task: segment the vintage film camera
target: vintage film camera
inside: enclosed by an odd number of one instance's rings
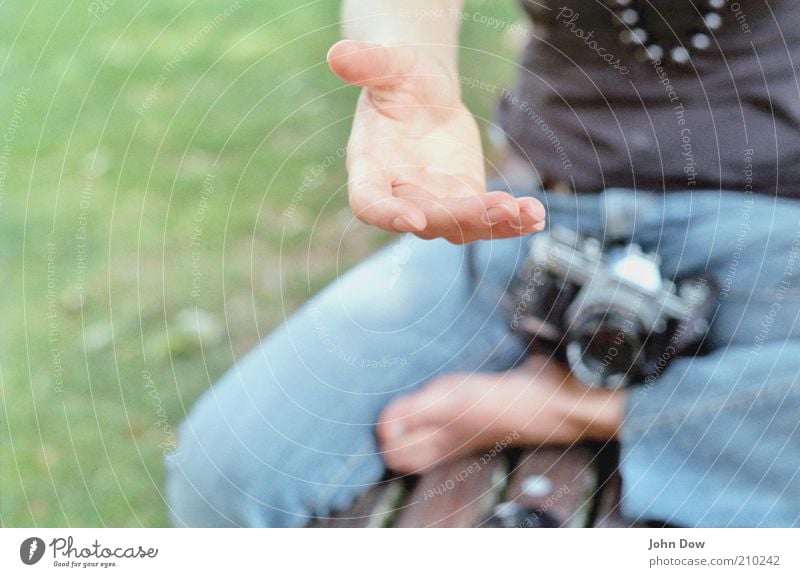
[[[659,255],[645,253],[639,245],[613,242],[603,245],[600,240],[560,228],[532,235],[528,260],[519,273],[511,293],[510,312],[512,329],[529,339],[532,350],[553,354],[569,365],[574,375],[588,385],[617,388],[656,378],[671,359],[680,354],[699,353],[717,300],[718,291],[712,279],[705,277],[682,280],[678,286],[661,276]]]

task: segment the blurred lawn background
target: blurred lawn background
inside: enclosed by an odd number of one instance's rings
[[[323,58],[339,34],[339,1],[148,1],[112,0],[55,2],[0,0],[0,314],[0,382],[3,408],[0,414],[0,522],[4,526],[163,526],[169,522],[163,495],[163,455],[174,449],[174,429],[196,398],[236,360],[311,294],[389,238],[353,221],[346,203],[344,163],[338,150],[345,145],[357,91],[331,76]],[[518,42],[502,30],[465,17],[462,73],[506,88],[515,74],[510,59]],[[507,21],[518,19],[517,6],[510,2],[467,2],[466,11]],[[465,98],[478,117],[492,118],[495,101],[486,90],[465,90]]]

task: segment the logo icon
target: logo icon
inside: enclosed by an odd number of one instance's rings
[[[20,547],[20,557],[23,563],[27,565],[33,565],[40,561],[45,552],[45,544],[43,540],[37,537],[29,537],[23,541]]]

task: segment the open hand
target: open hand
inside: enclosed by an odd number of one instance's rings
[[[411,232],[424,239],[443,238],[458,244],[484,239],[508,238],[541,230],[544,226],[545,210],[541,203],[532,197],[516,198],[505,192],[486,192],[484,162],[479,132],[474,117],[462,102],[457,78],[434,58],[411,46],[387,46],[344,39],[329,50],[328,61],[333,72],[350,84],[364,87],[358,102],[348,148],[347,159],[349,198],[352,211],[362,221],[388,231]]]

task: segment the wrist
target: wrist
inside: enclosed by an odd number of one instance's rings
[[[582,431],[580,440],[608,441],[616,439],[624,419],[624,412],[627,393],[623,390],[595,389],[588,389],[582,397],[576,411],[576,416]]]

